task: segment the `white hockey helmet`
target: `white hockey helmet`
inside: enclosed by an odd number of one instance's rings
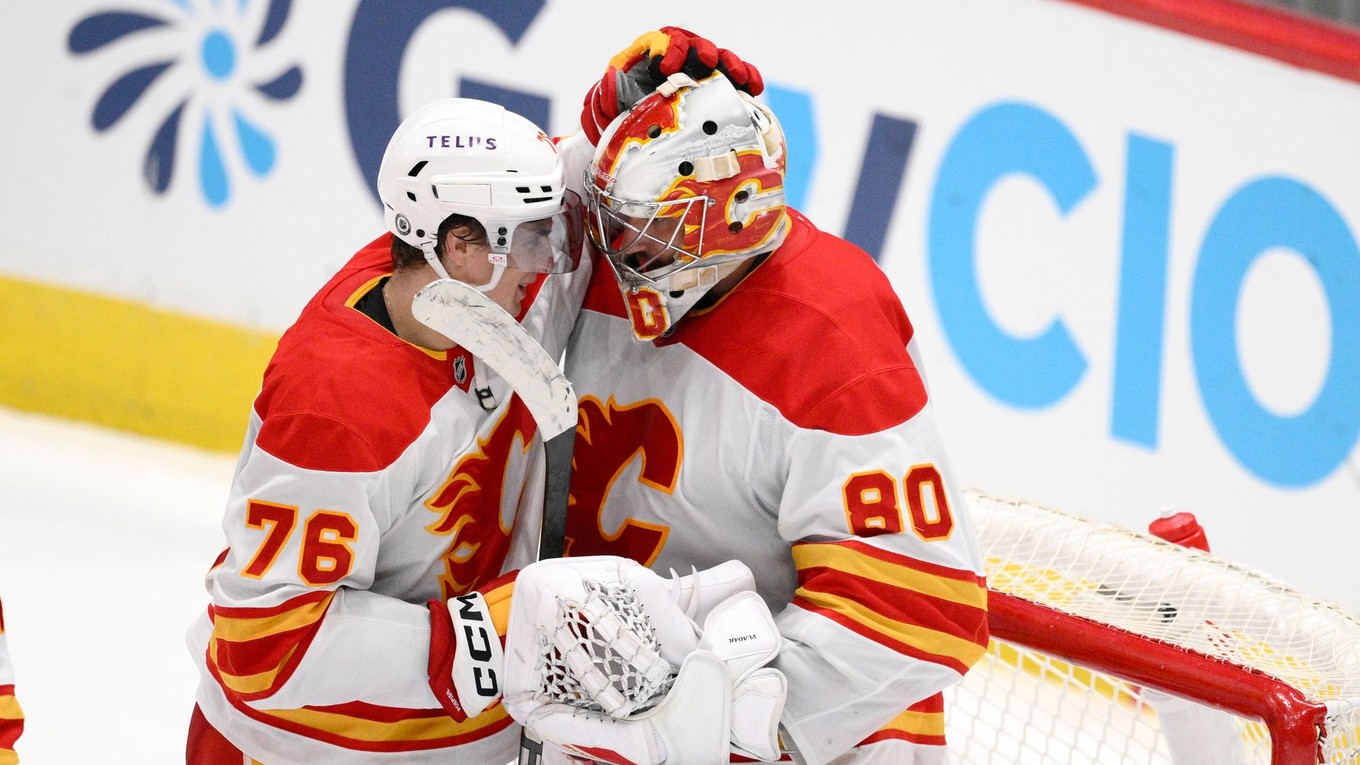
[[[486,230],[494,274],[487,285],[473,285],[484,291],[496,286],[505,267],[539,273],[569,272],[578,266],[583,238],[579,197],[565,188],[562,165],[553,142],[530,121],[491,102],[451,97],[426,104],[406,118],[389,141],[378,174],[377,185],[388,230],[408,244],[421,248],[434,270],[443,278],[449,278],[437,255],[439,227],[451,213],[475,218]]]
[[[602,135],[594,159],[586,173],[587,227],[594,245],[607,257],[620,285],[636,339],[648,341],[664,335],[707,292],[750,257],[778,248],[789,228],[783,185],[786,158],[784,136],[772,112],[747,94],[740,92],[719,72],[699,82],[678,73],[615,120]]]

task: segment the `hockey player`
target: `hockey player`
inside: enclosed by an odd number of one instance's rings
[[[14,765],[19,762],[16,750],[16,743],[24,727],[23,713],[15,695],[15,677],[6,637],[2,605],[0,605],[0,765]]]
[[[911,322],[886,278],[867,255],[785,205],[785,143],[775,116],[753,98],[762,85],[756,70],[677,27],[644,35],[612,61],[605,78],[588,93],[581,126],[599,144],[586,178],[588,230],[599,257],[568,349],[565,368],[581,401],[567,555],[620,554],[664,572],[739,557],[755,571],[758,590],[775,614],[786,645],[775,662],[790,686],[780,726],[783,747],[800,763],[937,762],[945,758],[941,690],[959,679],[987,646],[986,593],[978,547],[932,412]],[[725,76],[687,77],[694,59],[720,63]]]
[[[551,353],[560,354],[579,300],[581,228],[579,202],[564,184],[563,168],[553,142],[527,120],[486,102],[448,98],[410,114],[390,140],[377,178],[388,232],[359,251],[313,298],[280,340],[254,405],[223,522],[227,546],[205,579],[212,604],[187,637],[201,674],[187,745],[187,762],[196,765],[258,761],[271,765],[378,762],[507,762],[516,752],[519,730],[499,704],[481,714],[466,714],[450,690],[451,621],[444,600],[476,591],[493,607],[510,591],[502,575],[534,559],[544,473],[534,419],[495,371],[413,317],[412,298],[424,285],[446,276],[474,286],[515,317]]]

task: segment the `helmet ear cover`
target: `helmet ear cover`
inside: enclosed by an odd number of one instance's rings
[[[457,213],[452,213],[441,222],[434,238],[434,251],[437,256],[442,257],[445,253],[444,247],[450,235],[470,245],[487,245],[487,240],[485,230],[480,221],[470,216]],[[398,269],[416,267],[426,264],[426,258],[424,252],[420,247],[414,246],[397,236],[393,236],[391,249],[394,268]],[[467,229],[467,233],[457,233],[460,226]]]

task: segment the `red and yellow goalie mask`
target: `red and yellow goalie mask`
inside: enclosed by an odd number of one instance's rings
[[[745,260],[778,247],[789,228],[784,196],[785,143],[777,122],[768,109],[734,87],[719,73],[699,82],[677,74],[614,121],[603,134],[585,180],[589,231],[593,244],[606,257],[620,285],[636,339],[648,342],[667,333],[690,308],[724,277],[739,268]]]

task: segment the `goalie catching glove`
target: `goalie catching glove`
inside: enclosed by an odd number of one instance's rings
[[[783,674],[767,665],[777,654],[782,640],[765,603],[750,589],[726,597],[706,614],[702,631],[677,605],[666,581],[635,563],[611,557],[572,558],[541,562],[522,571],[511,611],[506,652],[506,706],[511,715],[537,737],[572,756],[621,765],[705,765],[728,762],[732,752],[763,760],[779,759],[777,728],[787,689]]]
[[[583,131],[592,145],[597,145],[603,132],[616,117],[677,73],[684,73],[699,82],[718,70],[737,88],[755,97],[764,90],[764,82],[758,70],[727,50],[717,48],[711,41],[679,27],[666,26],[643,34],[610,59],[605,75],[589,89],[584,101],[581,122]]]
[[[458,723],[477,715],[499,702],[505,687],[505,649],[512,600],[525,608],[546,597],[548,606],[556,609],[558,592],[564,587],[574,592],[582,589],[581,567],[553,568],[560,560],[532,564],[516,574],[505,575],[471,593],[453,598],[447,603],[431,600],[431,643],[428,666],[430,687],[442,707]],[[579,558],[572,561],[596,561],[610,573],[593,577],[594,586],[624,587],[627,572],[627,586],[649,593],[649,610],[637,625],[620,625],[611,636],[619,646],[642,645],[648,630],[656,631],[652,619],[656,619],[666,640],[665,667],[678,662],[697,645],[694,620],[703,618],[718,604],[735,593],[755,589],[752,574],[746,566],[735,560],[683,577],[662,578],[630,561],[610,556]],[[578,622],[589,619],[592,624],[608,616],[598,608],[613,601],[596,599],[589,608],[563,617]],[[582,666],[583,681],[599,685],[599,681]],[[546,578],[568,580],[575,575],[574,581],[552,581],[549,586],[537,585]]]

